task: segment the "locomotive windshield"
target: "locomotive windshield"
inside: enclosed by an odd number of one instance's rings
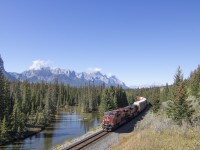
[[[107,113],[105,114],[104,115],[104,116],[109,117],[113,117],[115,115],[112,113]]]

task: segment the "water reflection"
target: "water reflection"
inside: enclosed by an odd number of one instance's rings
[[[66,140],[75,138],[82,135],[87,132],[92,128],[100,124],[97,113],[85,113],[81,114],[76,108],[74,108],[69,111],[64,111],[60,112],[59,116],[52,122],[52,124],[43,131],[33,136],[21,141],[15,142],[15,143],[4,146],[0,146],[0,149],[5,150],[11,150],[9,149],[16,150],[28,150],[32,149],[37,150],[47,150],[51,148],[56,145],[61,144],[66,141]]]

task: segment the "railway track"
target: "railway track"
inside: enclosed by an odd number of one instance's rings
[[[98,132],[80,141],[72,145],[69,145],[71,146],[64,148],[67,150],[79,150],[84,148],[88,145],[94,142],[95,141],[96,141],[101,138],[109,134],[109,132],[106,132],[102,130]]]

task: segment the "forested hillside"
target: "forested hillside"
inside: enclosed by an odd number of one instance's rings
[[[200,115],[199,111],[200,97],[200,66],[195,70],[193,71],[188,79],[184,79],[181,69],[179,67],[176,74],[174,77],[174,84],[161,87],[154,87],[148,88],[123,90],[121,87],[112,87],[107,88],[103,85],[100,86],[90,85],[79,87],[75,87],[67,86],[63,84],[59,84],[57,80],[52,83],[47,83],[43,82],[39,83],[30,83],[26,81],[21,82],[19,81],[9,81],[3,74],[2,69],[0,69],[0,134],[0,141],[1,143],[22,137],[27,133],[29,127],[39,126],[40,127],[44,127],[48,125],[59,111],[62,108],[70,106],[78,106],[82,112],[99,111],[100,116],[104,112],[109,110],[118,108],[133,104],[137,95],[142,96],[147,98],[151,106],[152,104],[152,113],[157,114],[166,114],[167,117],[173,120],[176,124],[181,126],[185,121],[192,126],[200,123]]]
[[[178,121],[180,116],[183,119],[194,119],[194,117],[199,118],[200,120],[200,116],[196,116],[199,112],[200,111],[195,108],[200,104],[200,66],[198,66],[198,68],[191,72],[190,77],[186,79],[184,79],[182,71],[179,67],[174,77],[174,81],[173,85],[170,85],[166,84],[166,86],[160,87],[155,87],[130,90],[127,90],[127,96],[130,101],[131,96],[133,100],[135,96],[140,95],[141,95],[147,98],[149,102],[152,106],[152,110],[154,113],[158,112],[160,108],[166,109],[168,116],[173,118]],[[176,112],[178,116],[174,116],[172,115],[176,115]],[[187,113],[185,112],[188,111]]]
[[[103,85],[99,86],[95,86],[94,84],[89,85],[80,87],[75,87],[67,86],[63,84],[59,84],[56,79],[53,84],[44,82],[38,83],[30,83],[26,81],[21,82],[19,81],[9,81],[3,74],[2,69],[0,69],[0,132],[0,143],[4,143],[15,138],[24,137],[28,131],[28,127],[32,127],[36,126],[43,127],[47,126],[59,111],[62,107],[63,108],[70,106],[78,106],[82,112],[86,112],[97,111],[100,109],[101,114],[105,111],[127,105],[127,100],[125,91],[120,87],[113,87],[107,88]]]
[[[127,95],[144,95],[149,101],[152,106],[151,111],[145,116],[143,120],[139,121],[135,126],[134,131],[130,133],[125,137],[116,145],[113,146],[113,149],[117,150],[124,149],[146,149],[144,150],[155,149],[199,149],[200,143],[200,93],[200,65],[198,68],[193,71],[188,79],[184,79],[182,71],[179,67],[174,77],[174,81],[173,85],[168,86],[168,84],[163,87],[154,87],[150,88],[142,89],[131,90],[127,91]]]

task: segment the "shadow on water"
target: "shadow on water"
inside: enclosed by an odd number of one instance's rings
[[[132,119],[132,120],[120,127],[113,132],[118,133],[129,133],[133,131],[136,125],[139,121],[143,120],[144,116],[147,114],[151,107],[149,104],[145,110],[144,110],[138,115]]]
[[[55,119],[57,120],[52,120],[52,123],[62,122],[60,121],[65,122],[70,122],[68,121],[73,122],[78,122],[82,120],[80,119],[73,119],[75,120],[69,119]]]
[[[53,130],[60,131],[58,130],[62,131],[65,130],[65,127],[56,127],[58,128],[54,127],[49,127],[44,129],[47,131],[51,131]],[[69,127],[68,129],[70,129]]]
[[[18,147],[16,147],[16,146],[9,149],[10,150],[30,150],[25,148],[24,148],[20,146]],[[6,146],[4,147],[1,146],[0,149],[2,148],[6,150],[8,148]]]
[[[38,139],[39,139],[42,138],[40,139],[49,138],[53,138],[60,137],[58,138],[69,136],[74,134],[66,133],[43,133],[43,136],[36,136],[38,135],[34,136]]]
[[[17,142],[15,142],[11,147],[5,146],[7,145],[0,146],[0,150],[8,150],[6,149],[11,150],[11,149],[14,150],[28,150],[24,148],[24,143],[22,140],[21,142],[19,141]]]

